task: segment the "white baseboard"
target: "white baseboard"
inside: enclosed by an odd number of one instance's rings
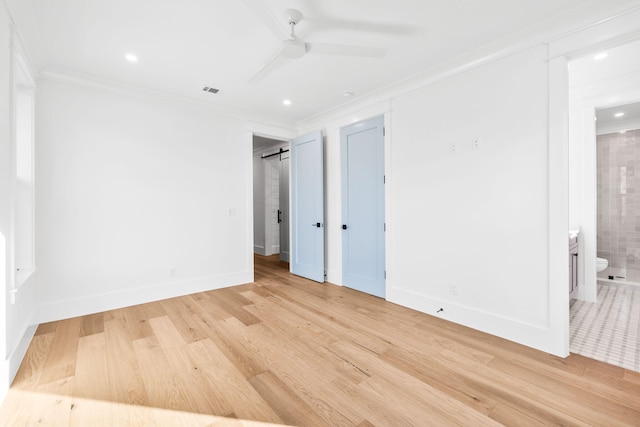
[[[38,305],[38,317],[39,323],[43,323],[96,313],[185,295],[253,282],[253,271],[245,271],[216,276],[211,276],[178,281],[172,281],[144,287],[109,293],[105,293],[84,297],[60,300]]]
[[[333,284],[342,286],[342,275],[341,271],[332,270],[328,268],[325,272],[325,280],[328,282]]]
[[[259,255],[265,256],[266,252],[264,247],[262,246],[254,245],[254,253],[258,254]]]
[[[19,342],[9,355],[6,361],[6,366],[3,366],[3,370],[6,369],[7,378],[6,378],[2,378],[8,380],[7,384],[10,385],[15,377],[22,362],[29,346],[37,329],[38,325],[36,321],[36,312],[34,308],[23,328]],[[4,377],[5,373],[3,373],[3,377]]]
[[[435,298],[398,288],[388,287],[386,293],[387,301],[456,323],[465,326],[503,338],[530,347],[562,357],[566,357],[562,349],[554,347],[552,338],[553,332],[548,326],[532,324],[516,319],[480,310],[450,301]]]

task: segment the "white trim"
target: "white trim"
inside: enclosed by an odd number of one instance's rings
[[[171,298],[248,283],[253,282],[253,271],[242,271],[221,275],[216,275],[179,281],[171,281],[114,292],[110,292],[78,298],[69,298],[38,305],[38,323],[42,323],[81,316]]]
[[[550,40],[549,45],[549,55],[551,59],[558,57],[563,56],[568,60],[607,48],[623,44],[640,38],[640,30],[637,25],[640,20],[640,5],[628,10],[590,24],[570,34]]]
[[[40,75],[40,79],[86,87],[146,101],[187,109],[195,112],[214,115],[221,118],[250,121],[255,124],[263,124],[266,128],[271,126],[284,129],[288,127],[267,124],[270,119],[257,116],[253,116],[242,110],[228,105],[216,104],[192,97],[172,94],[142,86],[109,79],[77,72],[73,72],[66,70],[62,72],[51,70],[45,70]],[[285,126],[292,125],[294,123],[284,123]]]
[[[524,322],[518,319],[497,315],[493,313],[435,298],[398,288],[388,288],[387,300],[400,305],[481,331],[489,331],[493,334],[511,341],[531,347],[553,354],[559,355],[555,343],[549,340],[549,329],[544,325],[537,325]],[[459,321],[464,318],[464,322]]]
[[[13,381],[25,356],[29,346],[34,336],[38,326],[39,325],[35,323],[36,315],[35,309],[31,314],[29,320],[26,324],[19,341],[17,345],[7,359],[7,364],[9,379],[9,384]]]
[[[567,268],[569,217],[568,184],[568,95],[569,91],[568,80],[568,67],[566,58],[561,57],[549,60],[549,84],[548,183],[548,236],[548,293],[549,297],[548,318],[548,330],[552,338],[547,344],[553,354],[563,357],[569,356],[569,277]]]
[[[245,129],[250,132],[252,137],[257,136],[276,140],[289,141],[299,135],[299,131],[297,128],[280,126],[252,120],[247,120],[245,124]]]

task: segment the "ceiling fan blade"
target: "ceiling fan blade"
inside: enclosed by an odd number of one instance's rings
[[[363,46],[349,45],[318,43],[305,43],[306,47],[308,53],[330,55],[339,55],[359,57],[381,58],[385,56],[388,50],[384,48],[369,47]]]
[[[260,70],[247,82],[250,84],[259,84],[265,77],[282,64],[285,60],[284,56],[280,53],[273,58]]]
[[[280,40],[290,39],[290,36],[287,30],[270,10],[262,0],[244,0],[245,3],[272,33]]]

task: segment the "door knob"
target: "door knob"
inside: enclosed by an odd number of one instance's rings
[[[321,227],[321,223],[319,222],[312,224],[312,227],[315,227],[320,228]]]
[[[345,230],[349,227],[345,224],[343,224],[342,227],[343,230]]]

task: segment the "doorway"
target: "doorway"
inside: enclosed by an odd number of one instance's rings
[[[640,265],[640,241],[634,237],[636,218],[640,218],[640,208],[633,202],[636,180],[634,147],[625,141],[633,139],[636,129],[640,129],[640,117],[634,118],[629,105],[640,100],[640,63],[636,53],[640,47],[640,40],[590,54],[569,62],[570,125],[569,160],[569,219],[571,228],[579,229],[579,269],[578,291],[570,303],[570,351],[591,358],[629,369],[639,371],[640,343],[635,329],[639,320],[636,315],[640,310],[640,288],[624,282],[635,264]],[[607,259],[608,265],[604,271],[596,273],[596,257]]]
[[[268,256],[279,254],[282,261],[289,262],[289,142],[253,135],[253,195],[254,253],[259,255]]]

